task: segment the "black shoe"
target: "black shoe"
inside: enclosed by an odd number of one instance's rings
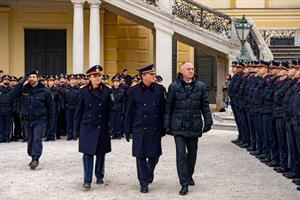
[[[103,184],[104,183],[103,179],[97,179],[96,184]]]
[[[271,160],[268,158],[263,159],[259,160],[263,163],[269,163]]]
[[[279,167],[275,167],[274,169],[276,172],[281,173],[287,172],[290,170],[287,168]]]
[[[297,190],[300,191],[300,187],[297,187]]]
[[[241,141],[237,139],[235,140],[231,140],[232,143],[235,144],[239,143]]]
[[[30,164],[30,168],[31,170],[35,170],[36,168],[39,164],[39,163],[38,159],[34,158],[33,158],[32,162]]]
[[[84,181],[83,186],[85,189],[90,189],[91,187],[91,183],[87,182],[85,182]]]
[[[56,137],[57,141],[58,140],[62,138],[59,136]]]
[[[254,156],[259,159],[265,159],[266,157],[266,155],[262,154]]]
[[[30,163],[27,165],[30,166],[33,160],[33,158]]]
[[[50,138],[47,138],[43,141],[46,142],[47,142],[51,140]]]
[[[189,186],[194,186],[195,184],[194,180],[192,178],[189,183]]]
[[[292,182],[296,184],[296,185],[300,185],[300,178],[295,178],[295,180],[294,178]]]
[[[261,153],[261,152],[257,150],[253,152],[250,152],[250,154],[255,156],[256,155],[260,155]]]
[[[140,191],[142,193],[148,193],[148,186],[141,186]]]
[[[255,151],[255,148],[254,148],[250,146],[246,148],[248,152],[249,151],[250,152]]]
[[[239,146],[242,148],[246,148],[249,147],[249,144],[246,143]]]
[[[270,167],[277,167],[279,165],[277,161],[274,160],[268,163],[265,163]]]
[[[188,186],[182,186],[182,187],[179,193],[181,195],[187,195],[188,191]]]
[[[76,142],[77,138],[78,137],[73,137],[73,141],[74,139]]]
[[[286,172],[282,174],[283,176],[289,179],[300,178],[300,175],[298,174],[296,174],[292,172]]]
[[[240,141],[238,143],[234,143],[239,146],[240,146],[244,144],[244,142]]]
[[[71,141],[73,139],[71,138],[67,138],[67,141]]]

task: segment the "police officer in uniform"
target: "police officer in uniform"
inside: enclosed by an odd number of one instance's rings
[[[136,158],[137,172],[140,185],[140,192],[144,193],[148,193],[148,185],[152,183],[154,178],[154,170],[159,160],[160,155],[162,154],[161,143],[161,137],[166,133],[163,129],[163,116],[165,100],[165,91],[163,87],[155,82],[155,68],[153,64],[137,68],[143,80],[138,84],[128,89],[128,98],[126,106],[126,111],[124,125],[124,130],[127,142],[129,142],[131,133],[133,138],[132,149],[132,155]]]
[[[213,122],[209,106],[208,97],[205,84],[199,80],[197,76],[194,73],[194,65],[190,62],[186,62],[181,65],[181,73],[178,74],[176,81],[171,84],[168,89],[166,106],[164,120],[164,126],[167,130],[167,132],[174,136],[176,147],[176,156],[177,170],[180,183],[182,187],[179,193],[181,195],[187,195],[189,185],[195,185],[193,178],[194,168],[196,163],[198,144],[198,138],[202,136],[202,133],[208,132],[211,128]],[[202,117],[205,119],[203,124]]]
[[[72,74],[68,76],[69,83],[64,89],[64,108],[66,116],[66,124],[67,130],[66,128],[67,141],[72,140],[72,139],[76,141],[77,137],[76,133],[74,133],[74,116],[79,97],[80,89],[76,84],[76,77]]]
[[[52,76],[48,76],[50,77],[47,77],[47,85],[54,100],[55,107],[54,111],[55,109],[54,123],[49,126],[50,127],[46,130],[45,137],[46,137],[44,141],[48,142],[49,141],[54,141],[55,139],[57,124],[57,119],[58,107],[59,95],[54,84],[55,80],[56,79]]]
[[[94,165],[94,155],[96,156],[95,173],[97,179],[96,184],[103,184],[105,158],[105,154],[111,151],[111,142],[109,132],[109,113],[111,110],[112,103],[111,94],[111,89],[101,82],[101,76],[103,69],[101,66],[97,65],[89,69],[86,73],[89,76],[90,82],[87,86],[83,87],[80,91],[79,100],[75,114],[75,131],[79,133],[79,152],[83,153],[84,180],[83,187],[87,189],[91,188],[92,177]]]
[[[113,84],[112,89],[113,106],[112,109],[112,121],[111,119],[112,127],[112,139],[121,139],[123,136],[123,132],[122,127],[123,123],[122,123],[125,110],[126,99],[125,90],[121,88],[120,87],[121,79],[118,75],[113,76],[112,79]]]
[[[10,76],[8,75],[3,75],[1,79],[2,82],[3,80],[3,86],[0,86],[0,142],[4,142],[9,143],[10,141],[12,124],[13,104],[12,98],[10,97],[9,92],[11,91],[10,82]]]
[[[28,139],[28,143],[27,153],[32,159],[29,165],[31,169],[35,169],[39,164],[39,159],[42,154],[43,146],[42,139],[44,134],[47,127],[54,123],[54,117],[55,113],[54,108],[55,107],[53,98],[48,88],[46,88],[42,83],[38,81],[38,71],[33,71],[28,74],[28,79],[26,82],[26,75],[23,79],[10,93],[11,97],[14,98],[21,96],[21,118],[23,122]]]

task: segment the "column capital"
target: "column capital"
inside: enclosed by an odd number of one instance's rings
[[[71,0],[72,3],[75,7],[75,5],[82,6],[83,6],[83,5],[85,1],[86,0]]]
[[[91,5],[89,6],[95,5],[100,6],[101,2],[101,0],[87,0],[87,2]]]
[[[164,32],[168,34],[173,35],[174,34],[174,30],[169,27],[156,23],[154,25],[155,30],[163,31]]]

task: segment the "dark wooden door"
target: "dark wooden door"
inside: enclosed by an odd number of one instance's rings
[[[66,73],[66,30],[45,30],[29,29],[25,29],[25,72],[27,73],[33,70],[38,70],[41,75],[53,75],[62,73]]]
[[[211,104],[215,104],[216,102],[217,79],[216,76],[216,61],[215,57],[212,56],[204,53],[197,49],[195,49],[194,55],[195,65],[195,69],[196,73],[200,78],[200,80],[206,84],[208,92],[209,102]]]

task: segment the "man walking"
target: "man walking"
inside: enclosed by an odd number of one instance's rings
[[[198,143],[198,138],[202,136],[202,134],[210,130],[213,123],[211,113],[209,106],[208,97],[205,84],[198,79],[194,72],[194,65],[190,62],[186,62],[181,65],[181,73],[178,74],[177,80],[170,85],[167,95],[167,101],[165,111],[164,126],[169,133],[174,136],[176,147],[176,156],[177,170],[180,183],[182,187],[179,193],[181,195],[186,195],[188,192],[188,185],[195,185],[193,178],[194,168],[196,163]],[[204,119],[204,125],[202,121],[202,115]]]
[[[154,65],[148,65],[137,69],[142,77],[142,82],[128,89],[128,98],[126,106],[126,111],[124,125],[124,130],[127,142],[129,142],[130,134],[132,134],[133,141],[132,148],[132,153],[136,160],[138,179],[141,187],[140,191],[143,193],[148,193],[148,185],[152,183],[154,178],[154,170],[162,153],[161,146],[161,138],[164,134],[163,125],[163,116],[165,100],[165,91],[164,87],[156,83],[156,74]]]

